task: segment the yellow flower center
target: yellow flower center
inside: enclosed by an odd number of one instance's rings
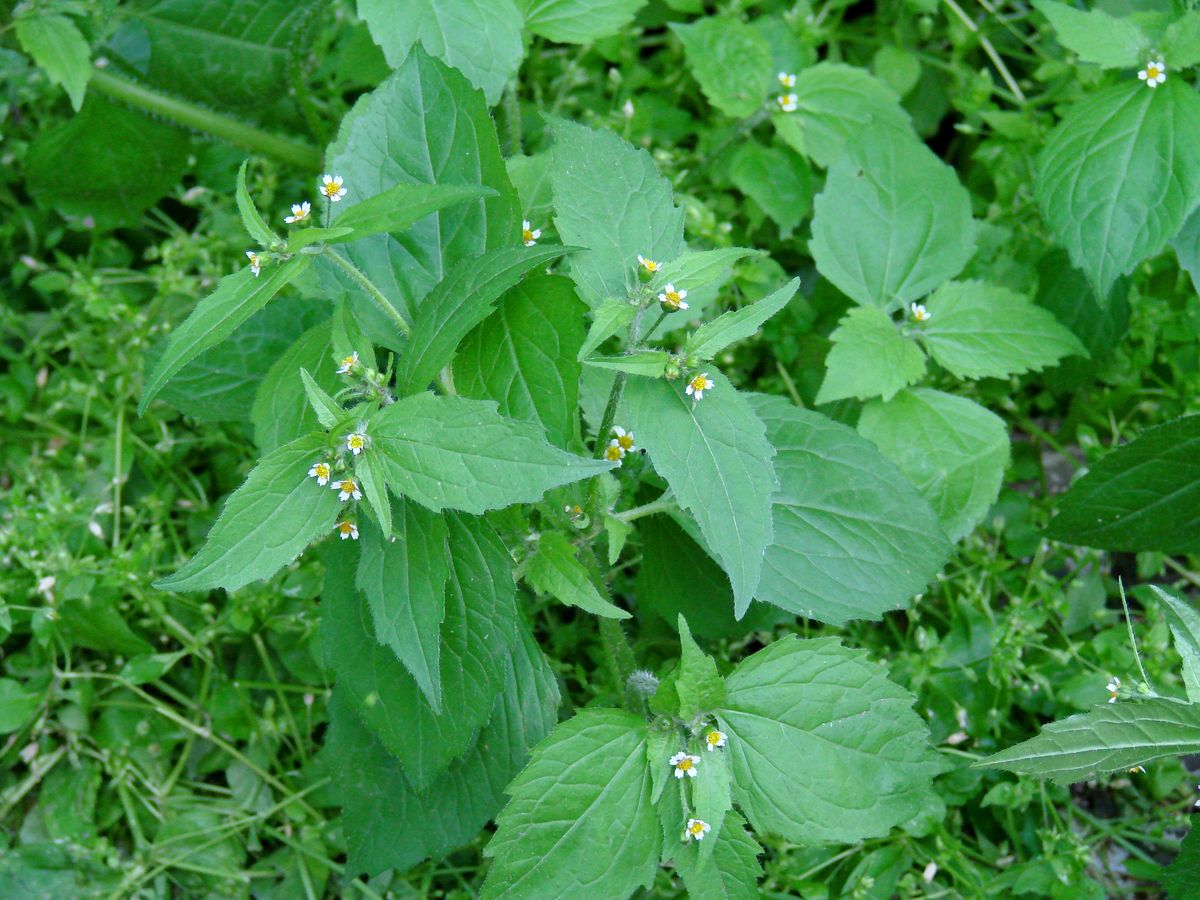
[[[707,380],[704,375],[698,375],[691,380],[690,385],[694,391],[701,391],[706,389],[707,385]]]
[[[606,448],[605,454],[605,458],[610,461],[616,461],[620,460],[622,455],[620,446],[611,445]]]
[[[351,355],[341,360],[341,366],[349,368],[353,366],[357,361],[355,356]]]
[[[323,478],[327,478],[330,473],[330,469],[328,465],[320,464],[315,467],[315,471],[318,477]]]
[[[627,434],[618,437],[617,440],[619,446],[626,451],[632,450],[634,446],[633,438]]]
[[[326,196],[335,196],[340,190],[340,186],[334,182],[323,185],[322,189]]]
[[[341,533],[346,534],[350,534],[354,526],[349,522],[341,522],[338,527]]]
[[[718,745],[724,736],[719,732],[712,732],[707,735],[707,740],[708,744],[714,746]]]
[[[645,259],[642,264],[646,271],[652,273],[658,270],[660,264],[657,262],[649,259]]]
[[[1146,70],[1147,72],[1148,78],[1153,79],[1157,78],[1160,73],[1160,71],[1157,66],[1153,65],[1148,65]]]
[[[522,237],[523,241],[530,241],[534,240],[533,232],[529,229],[522,229]]]
[[[703,823],[696,821],[691,824],[688,828],[689,833],[694,836],[700,834],[704,831],[704,827]]]
[[[678,308],[681,301],[680,295],[675,291],[670,291],[665,293],[667,305]]]
[[[690,770],[693,766],[692,760],[689,758],[685,758],[677,764],[677,768],[682,771],[686,771]]]
[[[342,492],[348,493],[352,493],[356,490],[356,486],[354,480],[346,480],[340,483],[340,488]]]

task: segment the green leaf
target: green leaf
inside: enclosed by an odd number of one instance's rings
[[[756,900],[761,896],[757,883],[763,872],[757,858],[763,850],[746,829],[744,820],[735,812],[729,811],[720,828],[720,838],[715,841],[709,857],[705,855],[711,834],[701,843],[693,842],[680,848],[675,855],[675,866],[692,900]]]
[[[770,501],[776,484],[772,464],[774,450],[766,440],[764,427],[747,402],[719,373],[708,373],[717,384],[699,403],[684,395],[683,385],[642,378],[630,379],[624,390],[623,413],[658,473],[670,484],[682,508],[693,514],[706,540],[729,577],[734,591],[736,617],[743,617],[759,583],[764,551],[771,542]]]
[[[1151,41],[1131,16],[1116,17],[1100,9],[1080,10],[1054,0],[1033,0],[1033,6],[1045,15],[1053,28],[1060,44],[1077,55],[1082,62],[1097,64],[1105,68],[1130,68],[1144,64],[1151,49]]]
[[[617,619],[630,619],[630,613],[616,606],[600,593],[584,565],[578,561],[575,547],[562,532],[546,532],[538,541],[536,553],[526,563],[525,577],[529,584],[541,594],[552,596],[567,605],[577,607],[598,616]]]
[[[1044,217],[1057,242],[1067,249],[1074,265],[1086,272],[1099,296],[1106,296],[1113,282],[1148,257],[1158,253],[1179,230],[1200,199],[1200,146],[1189,137],[1200,131],[1200,99],[1184,78],[1169,78],[1162,86],[1150,91],[1138,82],[1117,84],[1074,106],[1053,131],[1038,158],[1035,194]]]
[[[393,525],[392,506],[387,489],[385,468],[379,454],[366,454],[358,459],[355,465],[354,472],[359,481],[362,492],[383,534],[391,539],[395,538]]]
[[[327,429],[334,427],[340,421],[346,417],[347,413],[316,381],[306,368],[300,367],[300,374],[306,396],[310,405],[320,425]]]
[[[348,239],[352,232],[350,228],[336,227],[325,228],[319,227],[308,227],[290,231],[285,249],[289,253],[297,253],[306,247],[319,243],[332,243],[339,239]]]
[[[396,493],[411,497],[432,510],[451,508],[477,513],[518,503],[538,501],[548,489],[586,478],[613,467],[611,463],[574,456],[547,443],[537,426],[500,417],[493,402],[420,394],[400,400],[374,415],[368,427],[369,451],[383,454],[389,487]]]
[[[646,4],[647,0],[517,0],[524,14],[526,28],[532,33],[560,43],[588,44],[601,38],[617,34],[632,22],[637,11]]]
[[[858,303],[892,311],[916,300],[961,270],[975,250],[975,225],[971,217],[970,197],[953,172],[924,145],[895,130],[874,127],[863,131],[853,150],[830,168],[824,190],[816,197],[810,249],[820,273]]]
[[[688,66],[710,103],[731,118],[744,118],[757,111],[763,105],[772,77],[772,59],[770,46],[758,31],[738,19],[724,16],[709,16],[689,24],[671,24],[671,30],[682,40]]]
[[[445,616],[446,586],[450,575],[446,544],[448,532],[444,517],[428,512],[414,503],[402,499],[395,502],[395,534],[390,536],[365,523],[361,527],[361,552],[356,577],[356,586],[365,595],[370,608],[376,639],[391,650],[412,676],[435,713],[443,713],[440,662],[440,629]]]
[[[1200,546],[1200,415],[1191,415],[1145,430],[1134,440],[1110,452],[1069,488],[1046,532],[1052,539],[1104,549],[1137,551],[1156,550],[1168,553],[1188,553]]]
[[[594,309],[594,318],[586,337],[577,354],[579,361],[591,355],[602,343],[628,326],[636,316],[637,307],[625,300],[608,299]]]
[[[789,234],[811,214],[814,189],[812,171],[804,158],[779,147],[765,146],[754,141],[746,141],[737,152],[730,167],[730,177],[737,189],[759,205],[769,217],[777,223],[784,234]]]
[[[424,791],[416,791],[400,764],[356,717],[340,686],[335,687],[330,705],[332,724],[327,750],[345,806],[342,824],[349,854],[348,873],[375,876],[388,867],[403,872],[427,858],[436,858],[470,842],[503,805],[503,788],[524,766],[531,746],[543,738],[556,723],[559,698],[556,677],[531,636],[524,632],[501,692],[477,741]]]
[[[502,297],[495,312],[464,339],[454,362],[454,385],[461,396],[495,400],[503,416],[541,424],[550,442],[566,450],[577,441],[580,367],[577,357],[584,340],[584,304],[576,297],[572,281],[561,276],[532,274]]]
[[[594,130],[557,118],[550,123],[554,138],[552,178],[558,233],[565,242],[587,248],[570,258],[570,272],[582,297],[593,309],[608,298],[627,298],[638,284],[638,255],[661,263],[673,260],[683,252],[683,210],[674,205],[670,184],[658,173],[647,151],[635,148],[610,132]]]
[[[1050,778],[1066,785],[1100,774],[1128,769],[1152,760],[1200,752],[1200,705],[1164,698],[1105,703],[1090,711],[1045,725],[1038,736],[980,761],[974,766],[997,768],[1018,773]]]
[[[246,174],[250,160],[246,158],[242,163],[238,172],[236,187],[236,201],[241,218],[249,236],[263,248],[272,248],[283,242],[280,238],[265,222],[249,194],[246,184]]]
[[[1171,630],[1175,647],[1183,662],[1182,672],[1188,699],[1194,703],[1200,703],[1200,614],[1187,601],[1175,594],[1156,585],[1149,585],[1162,603],[1163,611]]]
[[[837,625],[856,618],[879,620],[888,610],[907,607],[914,595],[924,590],[946,561],[951,550],[932,508],[891,461],[852,429],[812,412],[798,409],[781,398],[753,397],[755,410],[766,425],[768,439],[776,449],[775,468],[780,486],[773,499],[773,542],[767,550],[757,598],[802,616]]]
[[[657,293],[669,282],[681,288],[694,291],[720,281],[727,275],[735,263],[744,258],[763,255],[762,251],[738,247],[731,247],[711,250],[686,251],[673,259],[666,261],[650,281],[650,288]],[[656,257],[650,257],[659,262],[664,262]]]
[[[345,230],[343,234],[328,239],[332,242],[345,242],[380,233],[402,232],[419,220],[442,209],[468,201],[500,196],[494,189],[478,184],[398,184],[349,207],[334,220],[335,227]]]
[[[1194,897],[1195,887],[1200,881],[1200,829],[1192,827],[1184,838],[1179,852],[1173,862],[1162,871],[1161,882],[1171,900],[1190,900]]]
[[[1033,304],[1027,297],[1010,290],[977,281],[945,283],[925,301],[930,316],[918,331],[934,360],[959,378],[1006,377],[1055,365],[1062,358],[1072,354],[1087,356],[1087,350],[1073,333],[1059,323],[1051,313]]]
[[[399,5],[387,0],[358,0],[357,9],[359,17],[366,22],[376,43],[380,46],[389,65],[397,69],[409,56],[414,45],[419,42],[430,55],[463,72],[470,81],[484,92],[490,105],[497,103],[509,78],[516,73],[523,55],[521,36],[522,17],[512,0],[407,0]]]
[[[998,495],[1009,454],[1009,440],[1003,420],[971,400],[923,388],[907,389],[887,403],[873,401],[864,408],[857,431],[877,446],[885,457],[893,461],[936,511],[946,535],[954,542],[967,535],[983,518]]]
[[[850,309],[830,336],[833,344],[825,362],[827,371],[815,401],[820,404],[848,398],[868,399],[877,395],[888,401],[899,391],[922,378],[925,372],[926,360],[919,346],[901,331],[886,312],[874,307],[858,307]]]
[[[646,722],[639,716],[612,709],[586,709],[557,727],[534,750],[530,763],[507,789],[512,798],[497,820],[498,830],[483,853],[493,861],[481,896],[486,900],[518,897],[522,900],[590,896],[623,897],[653,882],[659,859],[661,833],[650,797],[651,781],[645,758]]]
[[[677,621],[681,646],[681,656],[679,668],[679,680],[676,688],[680,702],[679,715],[688,721],[700,714],[710,713],[725,701],[725,689],[723,680],[718,673],[715,661],[701,650],[692,637],[685,618],[681,613]]]
[[[584,360],[585,365],[650,378],[663,378],[670,356],[669,352],[658,350],[640,350],[631,353],[609,357],[592,357]]]
[[[28,10],[16,17],[14,24],[17,39],[21,46],[45,72],[52,83],[63,86],[69,97],[73,108],[77,113],[81,109],[88,81],[92,70],[89,45],[71,18],[63,15],[40,13]]]
[[[21,683],[13,679],[0,678],[0,734],[8,734],[20,729],[31,720],[43,701],[43,696],[37,692],[27,691]]]
[[[790,282],[761,300],[737,310],[727,312],[704,324],[686,340],[684,354],[704,360],[711,360],[724,348],[737,341],[753,336],[764,323],[788,305],[801,283],[798,278],[793,278]]]
[[[1184,12],[1182,16],[1169,25],[1161,42],[1161,51],[1164,62],[1170,67],[1176,70],[1192,66],[1200,62],[1200,12],[1193,9]],[[1136,64],[1140,65],[1147,60],[1141,59]]]
[[[724,821],[732,806],[732,775],[729,755],[721,749],[704,753],[697,778],[691,781],[692,797],[691,816],[710,825],[711,830],[698,845],[700,859],[712,856],[714,848],[720,839]],[[677,858],[687,851],[676,851]]]
[[[396,370],[396,384],[402,394],[426,389],[442,368],[451,363],[458,345],[468,333],[490,315],[497,300],[527,273],[567,252],[563,247],[532,247],[517,246],[497,249],[458,263],[421,303],[412,322],[413,330]]]
[[[311,256],[297,256],[279,265],[271,265],[257,278],[248,267],[221,279],[216,290],[201,301],[189,317],[173,331],[165,349],[147,380],[138,409],[140,416],[165,384],[190,361],[207,349],[223,341],[256,312],[261,309],[285,286],[305,270],[311,262]]]
[[[772,119],[781,139],[822,167],[828,168],[840,159],[847,145],[857,145],[868,129],[891,129],[898,136],[916,143],[909,118],[893,92],[863,69],[839,63],[823,62],[806,68],[799,73],[796,86],[791,92],[796,94],[798,107],[794,113],[779,113]]]
[[[308,330],[277,358],[259,385],[251,411],[255,442],[262,453],[269,453],[277,447],[318,428],[317,416],[308,402],[303,380],[298,373],[302,368],[308,370],[318,385],[328,392],[336,392],[341,385],[331,347],[331,324],[327,321]]]
[[[1187,219],[1179,232],[1172,240],[1172,246],[1175,251],[1180,267],[1188,272],[1194,288],[1200,293],[1200,206]]]
[[[229,591],[268,577],[295,559],[314,539],[331,532],[342,507],[335,493],[306,474],[313,464],[330,458],[327,436],[317,433],[301,437],[264,456],[242,484],[227,500],[202,549],[174,574],[154,583],[159,590],[196,591],[222,587]]]
[[[931,778],[943,768],[938,756],[929,744],[927,728],[911,707],[916,698],[887,679],[885,668],[868,660],[866,651],[845,649],[835,638],[802,640],[790,635],[745,659],[726,680],[727,700],[717,717],[728,737],[726,748],[734,776],[733,798],[758,832],[776,833],[789,840],[804,843],[834,842],[848,843],[887,834],[890,828],[914,816],[931,790]]]

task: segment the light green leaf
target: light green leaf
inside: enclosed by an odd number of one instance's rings
[[[1182,672],[1188,699],[1193,703],[1200,703],[1200,613],[1184,599],[1175,594],[1156,585],[1149,585],[1162,603],[1163,611],[1171,630],[1175,647],[1183,662]]]
[[[1161,53],[1164,61],[1169,68],[1177,70],[1200,63],[1200,11],[1192,9],[1184,12],[1182,16],[1169,25],[1161,42]],[[1147,60],[1138,60],[1139,65]]]
[[[574,456],[547,443],[538,426],[500,417],[493,402],[420,394],[399,400],[377,413],[368,423],[369,452],[378,452],[384,457],[389,487],[396,493],[410,497],[433,510],[452,508],[477,513],[518,503],[538,501],[547,489],[589,477],[612,468],[611,463]]]
[[[1035,305],[1027,297],[1010,290],[977,281],[945,283],[925,301],[930,318],[920,326],[919,333],[934,360],[959,378],[1006,377],[1055,365],[1062,358],[1072,354],[1087,356],[1087,351],[1077,337],[1057,321],[1050,312]]]
[[[1200,294],[1200,206],[1188,218],[1178,233],[1172,240],[1172,246],[1175,251],[1180,267],[1189,273],[1193,286]]]
[[[637,307],[624,300],[610,299],[605,301],[594,310],[594,317],[585,340],[580,348],[577,358],[581,360],[590,355],[605,341],[629,325],[636,316]]]
[[[340,385],[331,345],[331,324],[327,321],[308,330],[273,363],[258,388],[251,411],[255,442],[262,453],[269,453],[277,447],[318,428],[317,416],[308,402],[303,380],[298,373],[307,368],[318,385],[328,392],[336,392]]]
[[[28,10],[14,19],[16,37],[21,46],[45,72],[52,83],[60,85],[65,89],[76,112],[81,108],[91,71],[90,47],[72,19],[66,16]]]
[[[753,336],[764,323],[787,305],[795,294],[800,284],[799,278],[793,278],[790,282],[763,299],[734,311],[727,312],[704,324],[686,340],[684,351],[686,355],[695,356],[702,360],[711,360],[724,348],[737,341]]]
[[[949,557],[950,546],[931,507],[894,464],[854,430],[813,412],[798,409],[782,398],[754,396],[754,408],[766,426],[768,439],[776,449],[775,468],[780,486],[773,499],[773,542],[767,551],[757,598],[799,615],[838,625],[855,618],[878,619],[889,610],[907,607],[914,595],[924,590]]]
[[[338,238],[347,239],[352,232],[350,228],[334,227],[327,228],[319,227],[307,227],[291,231],[286,242],[286,249],[288,253],[298,253],[304,248],[319,243],[334,243]]]
[[[1189,138],[1200,131],[1200,99],[1184,78],[1168,78],[1164,84],[1151,91],[1139,82],[1125,82],[1104,90],[1076,105],[1054,129],[1039,156],[1035,194],[1044,217],[1057,241],[1067,249],[1074,265],[1086,272],[1098,295],[1104,297],[1117,277],[1130,273],[1140,261],[1161,251],[1200,202],[1200,144]]]
[[[501,898],[626,897],[639,887],[650,887],[657,868],[662,837],[650,797],[651,785],[645,758],[646,722],[639,716],[612,709],[586,709],[557,727],[534,750],[530,763],[507,789],[512,798],[497,820],[498,830],[483,853],[493,861],[481,896],[486,900]]]
[[[679,737],[677,728],[669,718],[660,717],[655,719],[649,724],[646,745],[646,763],[651,774],[652,802],[658,803],[664,789],[672,779],[672,768],[668,765],[668,761],[678,749]],[[673,681],[670,690],[674,689]],[[659,689],[664,690],[661,684]]]
[[[802,640],[790,635],[745,659],[726,680],[727,701],[717,716],[729,738],[726,747],[734,777],[733,797],[758,832],[774,833],[800,843],[849,842],[886,835],[890,828],[914,816],[932,789],[931,779],[943,766],[928,740],[928,730],[911,707],[916,698],[887,679],[885,668],[868,660],[865,651],[845,649],[835,638]]]
[[[522,16],[512,0],[406,0],[399,4],[385,0],[358,0],[358,14],[367,24],[376,43],[380,46],[389,65],[398,69],[418,41],[430,55],[463,72],[471,82],[485,93],[489,104],[497,103],[509,78],[516,73],[523,55],[521,36]]]
[[[705,654],[694,641],[684,616],[680,613],[677,622],[681,646],[679,677],[676,689],[680,700],[679,716],[689,721],[700,714],[709,713],[721,705],[725,698],[725,689],[723,680],[718,673],[714,659]]]
[[[650,288],[657,293],[669,282],[680,288],[694,291],[719,281],[727,275],[735,263],[746,257],[763,255],[762,251],[737,247],[710,250],[686,251],[674,258],[665,262],[657,257],[650,257],[664,264],[650,281]]]
[[[320,386],[307,369],[301,367],[299,371],[306,397],[320,425],[327,429],[332,428],[348,415],[346,411]]]
[[[610,132],[594,130],[556,118],[550,122],[554,138],[552,178],[558,232],[565,242],[587,248],[570,258],[570,272],[583,298],[593,309],[606,299],[628,297],[638,284],[638,255],[661,263],[673,260],[683,252],[683,210],[674,205],[670,184],[657,171],[647,151],[637,149]]]
[[[1125,770],[1152,760],[1200,752],[1200,705],[1163,698],[1106,703],[1090,711],[1045,725],[1038,736],[975,763],[976,767],[999,768],[1018,773],[1046,777],[1063,784],[1077,782],[1096,775]]]
[[[530,32],[560,43],[587,44],[602,38],[617,34],[633,20],[637,11],[646,4],[647,0],[517,0],[524,13],[526,27]]]
[[[757,858],[763,851],[746,829],[744,820],[735,812],[729,811],[720,829],[721,838],[715,842],[709,858],[704,852],[707,847],[694,842],[679,849],[675,856],[676,868],[692,900],[756,900],[761,896],[757,883],[763,872]],[[710,834],[703,843],[707,844]]]
[[[625,388],[622,414],[645,448],[656,471],[669,482],[682,508],[693,514],[705,538],[730,579],[734,592],[736,617],[744,615],[758,585],[764,551],[771,541],[770,502],[776,483],[772,465],[774,450],[766,440],[764,427],[747,402],[719,373],[709,372],[716,385],[699,403],[684,395],[683,385],[642,378],[630,379]]]
[[[823,192],[816,198],[810,249],[820,273],[858,303],[893,311],[921,297],[961,270],[975,250],[975,225],[971,217],[970,198],[953,171],[922,144],[895,130],[877,127],[864,130],[850,152],[830,169]]]
[[[714,847],[719,843],[725,819],[732,807],[732,775],[729,754],[722,749],[703,753],[698,776],[691,780],[692,798],[691,816],[709,824],[711,830],[698,845],[700,860],[712,856]],[[677,858],[682,854],[677,850]]]
[[[875,307],[850,308],[830,337],[833,345],[826,359],[826,375],[816,398],[818,405],[847,398],[868,399],[877,395],[888,401],[900,390],[921,379],[925,372],[926,362],[924,354],[914,340],[904,335],[887,313]]]
[[[334,220],[335,227],[346,230],[342,234],[329,238],[330,242],[345,242],[380,233],[402,232],[419,220],[437,211],[463,202],[499,196],[497,191],[482,184],[398,184],[349,207]]]
[[[388,494],[386,480],[386,471],[379,454],[366,454],[359,457],[355,464],[354,473],[360,484],[361,490],[384,536],[394,537],[393,530],[392,504]]]
[[[581,366],[577,357],[584,340],[584,304],[577,299],[572,281],[564,277],[532,273],[502,297],[495,312],[464,339],[454,361],[454,384],[460,396],[497,401],[501,415],[542,425],[550,442],[566,450],[575,443],[578,435],[578,403]]]
[[[759,205],[769,217],[777,223],[784,234],[789,234],[811,214],[814,189],[812,172],[807,161],[797,154],[776,146],[765,146],[755,141],[747,141],[741,146],[731,164],[730,177],[737,189]]]
[[[326,435],[318,433],[298,438],[263,457],[241,486],[226,501],[201,550],[173,575],[154,583],[159,590],[198,591],[221,587],[231,591],[251,582],[264,579],[295,559],[313,540],[330,532],[342,508],[336,494],[306,474],[313,464],[330,458]]]
[[[616,606],[598,590],[584,565],[578,561],[575,547],[562,532],[547,532],[539,539],[536,552],[526,563],[525,577],[529,584],[541,594],[553,596],[562,603],[579,608],[598,616],[617,619],[630,619],[630,613]]]
[[[886,457],[893,461],[936,511],[946,535],[954,542],[965,536],[981,521],[997,497],[1009,456],[1009,441],[1004,421],[973,401],[924,388],[904,390],[889,402],[871,401],[863,411],[858,426],[859,433],[875,444]]]
[[[264,248],[273,248],[283,241],[264,221],[248,191],[246,184],[246,174],[250,160],[246,158],[243,162],[238,171],[236,187],[236,202],[245,228],[251,238]]]
[[[671,30],[682,40],[688,66],[710,103],[731,118],[744,118],[755,112],[762,106],[773,75],[771,49],[760,33],[738,19],[724,16],[709,16],[688,24],[671,24]]]
[[[443,713],[440,662],[440,629],[445,616],[446,586],[450,575],[447,548],[448,530],[443,516],[428,512],[413,502],[396,500],[394,513],[395,533],[389,536],[369,524],[361,523],[361,551],[356,577],[357,588],[365,595],[370,608],[376,641],[390,648],[414,679],[435,713]]]
[[[44,699],[42,695],[33,691],[27,691],[19,681],[7,678],[0,678],[0,734],[8,734],[20,729],[32,718]]]
[[[1144,64],[1150,49],[1150,40],[1130,15],[1116,17],[1100,9],[1080,10],[1054,0],[1033,0],[1033,6],[1045,15],[1054,29],[1056,37],[1061,45],[1076,54],[1082,62],[1098,64],[1105,68],[1130,68]]]
[[[592,357],[584,360],[585,365],[651,378],[662,378],[671,355],[666,351],[652,350],[640,350],[632,353],[609,357]]]
[[[194,357],[224,340],[256,312],[267,304],[279,291],[308,267],[312,257],[297,256],[279,265],[271,265],[263,271],[261,277],[255,277],[248,266],[222,279],[214,292],[203,299],[188,318],[172,332],[165,350],[147,379],[138,410],[140,416],[165,384]]]

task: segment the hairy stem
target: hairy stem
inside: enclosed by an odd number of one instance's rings
[[[354,280],[371,298],[376,305],[389,319],[404,336],[411,336],[412,328],[404,317],[388,300],[378,287],[350,261],[330,248],[326,247],[323,254],[334,262]]]
[[[626,379],[626,372],[618,371],[614,380],[597,435],[594,451],[594,458],[602,458],[605,449],[604,438],[611,430]]]

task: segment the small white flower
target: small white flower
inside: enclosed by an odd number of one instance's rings
[[[661,267],[662,263],[645,257],[639,254],[637,257],[638,262],[645,272],[651,274],[657,272]]]
[[[318,189],[331,202],[337,202],[346,195],[347,191],[343,186],[343,178],[339,175],[334,175],[324,174]]]
[[[1121,686],[1121,682],[1119,678],[1114,676],[1106,686],[1106,689],[1110,695],[1109,703],[1115,703],[1119,696]]]
[[[339,533],[341,540],[351,539],[358,540],[359,534],[357,526],[354,522],[348,521],[342,521],[335,526],[335,530]]]
[[[796,83],[796,75],[780,71],[777,76],[780,86],[785,89],[790,89],[795,87]]]
[[[797,110],[798,106],[798,96],[793,93],[786,93],[780,95],[776,98],[778,106],[782,112],[793,112]]]
[[[248,250],[246,253],[252,273],[257,278],[265,261],[261,255],[252,250]]]
[[[710,752],[718,748],[725,747],[727,740],[727,735],[719,730],[714,730],[709,732],[705,737],[706,749]]]
[[[669,764],[675,768],[675,778],[682,779],[685,775],[693,778],[697,776],[698,772],[698,766],[701,761],[699,757],[687,754],[685,751],[681,751],[670,758]]]
[[[910,309],[913,319],[918,322],[924,322],[929,320],[930,316],[925,306],[914,302],[910,304]]]
[[[307,201],[297,204],[292,204],[291,209],[292,215],[284,217],[287,224],[300,223],[308,220],[311,212],[311,204]]]
[[[931,884],[938,871],[938,865],[934,862],[930,861],[923,869],[922,878],[926,884]]]
[[[711,826],[702,820],[694,819],[688,819],[685,832],[688,839],[699,841],[711,830]]]
[[[684,300],[689,293],[685,290],[676,290],[673,284],[668,283],[665,288],[664,292],[658,294],[658,300],[668,309],[672,311],[679,310],[685,310],[689,308],[688,304]]]
[[[635,109],[634,105],[630,99],[627,99],[622,106],[622,113],[625,119],[630,120],[635,116]]]
[[[356,483],[353,479],[346,479],[337,483],[330,485],[331,489],[339,492],[339,500],[346,501],[352,498],[355,501],[361,500],[362,495]]]
[[[696,402],[702,400],[704,392],[715,388],[715,382],[709,378],[707,373],[700,373],[690,380],[685,389],[686,394],[693,397]]]
[[[357,456],[365,449],[366,443],[366,434],[356,432],[346,435],[346,447],[353,455]]]
[[[347,374],[359,364],[359,356],[356,350],[351,355],[342,359],[336,374]]]
[[[312,466],[308,472],[309,476],[315,478],[320,486],[325,486],[328,482],[331,475],[331,466],[325,462],[317,462]]]
[[[1138,73],[1138,79],[1144,81],[1149,88],[1155,88],[1160,84],[1164,83],[1166,79],[1166,67],[1162,60],[1148,62],[1145,68]]]
[[[617,439],[613,439],[606,448],[604,454],[604,458],[609,461],[620,462],[624,458],[626,451],[620,445]]]
[[[542,233],[541,229],[533,229],[529,220],[522,220],[522,239],[525,247],[529,247],[534,246]]]
[[[615,436],[615,441],[624,452],[631,452],[636,449],[633,433],[627,431],[619,426],[613,426],[613,433]]]

